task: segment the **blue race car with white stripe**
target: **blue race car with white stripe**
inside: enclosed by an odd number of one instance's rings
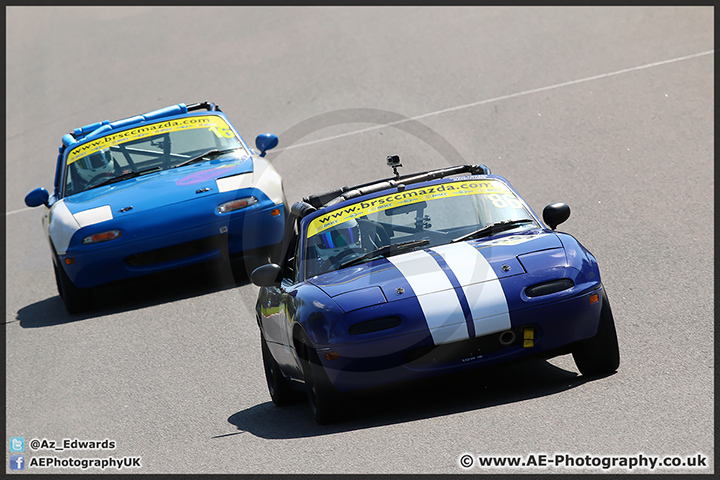
[[[216,104],[206,102],[189,105],[180,104],[113,122],[104,121],[78,128],[63,136],[58,155],[53,194],[41,187],[30,192],[24,200],[29,207],[46,206],[43,225],[50,244],[58,290],[70,314],[93,306],[93,288],[107,283],[214,260],[243,259],[250,264],[267,262],[267,256],[279,254],[287,211],[281,176],[264,158],[265,151],[277,146],[278,138],[272,134],[261,134],[256,139],[257,152],[248,146]]]
[[[342,413],[338,397],[354,391],[495,364],[531,356],[550,357],[571,352],[582,375],[614,373],[619,364],[618,344],[611,310],[595,258],[571,235],[554,231],[571,213],[566,203],[549,204],[543,211],[544,224],[504,178],[490,173],[485,165],[468,165],[403,176],[399,176],[372,183],[313,195],[293,204],[286,229],[285,254],[282,263],[263,265],[252,272],[252,282],[261,287],[256,307],[266,379],[273,402],[280,407],[307,395],[317,422],[329,422]]]

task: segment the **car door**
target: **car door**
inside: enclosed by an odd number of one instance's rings
[[[301,284],[297,267],[299,248],[296,234],[289,243],[286,254],[281,265],[283,274],[283,278],[279,286],[265,287],[261,290],[260,298],[261,318],[263,333],[273,356],[286,374],[301,377],[301,367],[295,351],[292,333],[298,301],[298,290]]]

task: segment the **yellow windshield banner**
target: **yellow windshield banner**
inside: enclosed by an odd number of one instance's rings
[[[469,181],[465,180],[402,191],[365,201],[356,203],[320,216],[312,220],[307,231],[307,237],[309,238],[334,226],[354,218],[368,215],[375,212],[400,206],[418,203],[425,201],[464,195],[490,195],[495,194],[502,195],[513,194],[506,185],[498,181],[487,180]]]
[[[219,137],[233,137],[234,133],[222,117],[214,115],[202,115],[157,122],[118,132],[109,134],[75,148],[70,152],[67,158],[67,164],[69,165],[78,160],[106,148],[146,137],[165,133],[191,129],[209,129]]]

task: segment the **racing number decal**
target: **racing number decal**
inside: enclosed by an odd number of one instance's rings
[[[231,129],[228,127],[216,126],[212,126],[208,128],[212,132],[218,137],[221,138],[225,137],[226,138],[232,138],[235,136]]]
[[[502,208],[509,207],[514,209],[518,209],[523,208],[521,204],[514,195],[508,194],[503,195],[495,194],[491,194],[487,196],[491,201],[492,205],[498,208]]]

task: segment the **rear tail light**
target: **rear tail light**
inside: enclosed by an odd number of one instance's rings
[[[99,243],[107,241],[113,240],[121,236],[121,232],[118,230],[112,230],[104,232],[95,234],[87,236],[82,239],[82,244],[90,244]]]
[[[245,197],[220,204],[217,208],[219,213],[227,213],[245,208],[255,204],[259,201],[254,197]]]

